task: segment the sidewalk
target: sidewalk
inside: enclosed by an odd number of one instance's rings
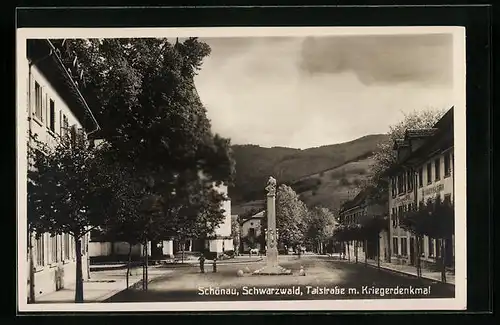
[[[118,293],[126,289],[126,270],[111,270],[106,271],[91,272],[91,278],[88,280],[84,280],[83,286],[84,298],[84,303],[90,303],[101,302]],[[36,303],[74,303],[75,295],[75,283],[71,283],[66,288],[37,297]],[[137,267],[130,270],[132,274],[129,278],[129,288],[142,281],[142,267]],[[148,280],[151,281],[156,278],[172,271],[157,268],[150,265],[148,272]]]
[[[383,261],[380,261],[380,268],[394,272],[400,273],[417,277],[417,271],[415,266],[407,265],[400,265]],[[432,271],[425,269],[421,269],[421,277],[429,280],[441,282],[441,272]],[[451,273],[447,272],[446,275],[446,283],[449,284],[455,285],[455,275]],[[377,261],[375,260],[368,259],[366,263],[372,267],[377,268]],[[364,260],[360,260],[357,264],[364,264]]]

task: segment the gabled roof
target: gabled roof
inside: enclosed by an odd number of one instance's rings
[[[368,188],[366,189],[361,191],[352,199],[344,203],[341,208],[341,211],[345,211],[353,208],[360,205],[366,198],[371,191],[371,190],[372,189]]]
[[[453,111],[454,107],[451,107],[443,116],[439,121],[434,124],[433,128],[420,130],[408,130],[405,132],[405,136],[413,136],[424,137],[425,134],[426,142],[416,150],[411,153],[411,154],[398,164],[390,169],[391,172],[399,169],[399,167],[406,165],[414,165],[419,163],[423,160],[427,159],[429,155],[443,148],[453,146],[454,139],[453,118]]]
[[[58,92],[61,97],[67,104],[85,129],[89,132],[94,132],[100,128],[99,124],[80,91],[79,87],[73,75],[63,61],[54,44],[49,39],[31,39],[27,41],[27,58],[33,62],[44,76]]]
[[[438,129],[436,128],[428,128],[424,129],[409,129],[405,131],[405,140],[407,140],[415,138],[425,138],[431,136],[432,136],[437,133]]]
[[[397,139],[394,141],[393,150],[397,150],[398,148],[407,147],[409,146],[409,143],[404,139]]]
[[[261,219],[265,217],[264,214],[265,210],[263,210],[251,216],[240,220],[241,224],[242,224],[248,221],[257,219]]]

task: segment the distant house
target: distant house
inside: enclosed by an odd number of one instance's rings
[[[264,219],[264,212],[266,211],[262,211],[240,221],[240,251],[243,253],[248,253],[252,249],[257,249],[260,251],[264,249],[264,247],[261,247],[262,223]]]
[[[224,211],[224,219],[216,228],[212,234],[207,234],[206,238],[189,238],[184,243],[174,238],[148,243],[148,254],[153,258],[157,258],[162,259],[167,257],[172,258],[183,252],[193,253],[208,252],[220,255],[224,253],[232,253],[234,249],[231,225],[231,201],[228,199],[222,202],[221,207]],[[129,247],[128,243],[122,242],[109,242],[106,238],[102,238],[97,234],[92,236],[89,248],[91,260],[122,259],[127,256]],[[138,244],[132,247],[132,257],[143,257],[143,245]],[[228,191],[227,185],[221,185],[216,188],[221,192],[227,195]]]
[[[371,199],[372,188],[367,188],[367,189],[360,191],[353,199],[346,202],[342,205],[339,215],[340,215],[340,223],[344,225],[360,224],[364,224],[371,218],[384,216],[387,214],[388,204],[388,200],[381,200],[380,202],[376,202]],[[355,257],[355,246],[358,245],[358,258],[364,259],[365,256],[370,259],[375,259],[377,254],[377,244],[380,248],[380,259],[390,261],[390,248],[389,233],[384,230],[376,237],[370,239],[365,242],[358,242],[352,241],[348,243],[349,247],[349,254],[351,255],[351,259]],[[347,247],[344,252],[347,254]]]

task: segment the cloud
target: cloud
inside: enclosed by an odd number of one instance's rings
[[[447,68],[436,66],[437,71],[432,79],[434,83],[424,81],[430,77],[423,73],[428,67],[418,69],[403,65],[420,65],[407,58],[388,58],[380,54],[368,61],[369,53],[382,53],[380,49],[373,49],[392,42],[367,38],[364,48],[372,52],[364,53],[359,40],[335,40],[336,44],[352,44],[332,52],[339,52],[333,61],[328,54],[331,39],[322,41],[300,38],[221,38],[203,40],[211,46],[213,52],[205,61],[195,82],[202,101],[206,107],[214,131],[231,138],[234,144],[258,144],[264,146],[282,146],[305,148],[349,141],[367,134],[388,132],[388,126],[397,122],[403,117],[402,112],[425,109],[430,106],[441,109],[451,107],[453,103],[453,88],[445,81],[435,77]],[[428,52],[422,51],[421,42],[404,40],[403,44],[410,49],[399,50],[398,54],[408,56],[414,52],[420,53],[415,59]],[[305,47],[308,52],[308,64],[304,59]],[[442,64],[452,61],[450,56]]]
[[[428,35],[393,35],[371,36],[329,37],[310,37],[304,40],[302,45],[300,66],[302,70],[310,74],[339,73],[350,71],[356,75],[363,84],[370,85],[376,83],[390,83],[413,82],[435,84],[451,84],[453,79],[452,54],[452,34],[430,34]]]

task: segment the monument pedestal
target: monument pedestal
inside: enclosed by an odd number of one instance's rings
[[[274,266],[269,266],[266,265],[266,266],[253,272],[253,274],[256,275],[291,275],[292,271],[283,267],[278,265]]]
[[[267,214],[268,220],[267,235],[266,244],[267,242],[266,259],[266,263],[267,265],[260,269],[257,270],[252,274],[257,275],[291,275],[292,271],[278,265],[277,235],[276,230],[275,198],[275,189],[272,183],[270,186],[269,183],[267,188],[266,188],[269,192],[267,196]]]

